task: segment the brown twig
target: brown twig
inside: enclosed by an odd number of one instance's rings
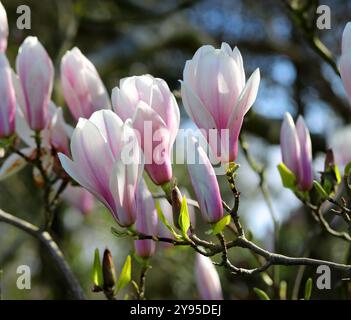
[[[53,239],[50,234],[46,231],[42,231],[37,227],[24,220],[14,216],[1,210],[0,211],[0,222],[4,222],[9,224],[25,232],[39,240],[45,247],[48,251],[51,257],[61,274],[66,283],[67,287],[71,292],[74,299],[81,300],[85,300],[85,295],[81,287],[69,266],[64,257],[62,252],[59,248],[57,244]]]

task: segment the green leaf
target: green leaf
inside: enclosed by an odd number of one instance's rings
[[[190,226],[190,220],[186,198],[187,197],[183,196],[181,208],[178,222],[182,233],[183,237],[187,238],[187,231],[189,230]]]
[[[345,166],[344,173],[345,175],[349,176],[351,172],[351,161]]]
[[[285,164],[281,162],[278,166],[278,168],[281,178],[282,182],[284,187],[294,190],[296,185],[296,177],[295,175]]]
[[[328,194],[321,185],[318,181],[314,180],[313,183],[314,186],[317,191],[323,199],[327,199],[329,196]]]
[[[229,224],[231,220],[231,216],[230,215],[226,215],[220,220],[214,224],[213,225],[212,234],[215,235],[216,235],[223,231],[224,228]]]
[[[253,289],[257,296],[262,300],[270,300],[269,296],[262,290],[257,288],[255,288]]]
[[[168,222],[163,213],[159,204],[159,202],[156,202],[155,205],[157,212],[159,220],[163,223],[172,234],[175,238],[180,238],[180,236],[179,236]]]
[[[119,276],[119,278],[116,287],[115,294],[116,294],[128,284],[131,280],[131,258],[129,254],[122,268],[122,270]]]
[[[310,278],[306,281],[305,288],[305,293],[304,298],[305,300],[309,300],[311,296],[312,290],[312,279]]]
[[[286,300],[287,294],[287,282],[283,280],[283,281],[280,282],[279,291],[279,296],[280,300]]]
[[[104,286],[103,285],[103,278],[102,267],[99,252],[98,248],[95,249],[93,266],[92,275],[92,280],[94,285],[100,287]]]
[[[337,165],[335,165],[334,164],[333,169],[336,179],[337,184],[340,184],[342,180],[342,178],[340,172],[340,171]]]
[[[111,227],[111,230],[112,234],[113,234],[118,237],[124,237],[128,235],[128,232],[125,230],[119,230],[114,227]]]
[[[262,280],[267,284],[265,285],[272,286],[273,286],[274,283],[272,279],[267,272],[263,272],[262,274],[261,272],[261,276]]]
[[[227,175],[231,175],[235,173],[238,169],[240,166],[240,165],[234,162],[230,162],[227,170]]]

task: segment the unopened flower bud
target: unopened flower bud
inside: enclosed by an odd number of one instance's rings
[[[334,154],[332,149],[328,149],[326,152],[325,161],[325,170],[326,170],[330,167],[334,166],[335,165]]]
[[[173,220],[174,224],[178,229],[179,227],[179,217],[181,209],[182,203],[182,196],[180,191],[178,187],[176,186],[174,186],[171,191],[171,200],[172,204]]]
[[[296,183],[299,190],[304,191],[311,190],[313,181],[312,158],[312,148],[310,134],[302,116],[299,116],[295,126],[292,116],[288,113],[286,113],[284,119],[281,129],[280,138],[281,151],[283,163],[293,172],[296,177]]]
[[[111,252],[107,249],[105,249],[103,257],[102,272],[103,270],[103,282],[104,290],[112,290],[112,289],[116,283],[116,275],[115,268],[112,257]]]

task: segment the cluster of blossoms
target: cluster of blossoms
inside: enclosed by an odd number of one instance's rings
[[[67,51],[61,60],[60,77],[63,96],[75,123],[74,128],[64,121],[62,109],[51,101],[54,78],[54,68],[48,53],[36,37],[27,37],[19,48],[16,63],[16,72],[12,70],[6,56],[8,30],[6,13],[0,2],[0,139],[10,139],[14,136],[19,137],[25,145],[18,153],[11,154],[5,161],[0,171],[0,178],[4,178],[23,166],[26,158],[35,158],[38,151],[47,173],[54,172],[63,179],[70,177],[82,187],[69,186],[63,197],[84,212],[91,211],[92,204],[91,193],[106,206],[121,227],[133,227],[142,234],[159,235],[168,231],[159,227],[155,201],[143,177],[144,168],[155,185],[166,187],[171,184],[173,177],[171,162],[172,149],[179,128],[180,116],[177,101],[164,80],[149,75],[133,76],[121,79],[118,87],[114,88],[110,97],[95,67],[77,47]],[[182,102],[190,118],[204,132],[212,153],[223,163],[230,163],[236,160],[238,152],[238,140],[244,117],[255,101],[261,76],[257,68],[246,82],[242,57],[239,50],[223,43],[220,50],[208,45],[201,47],[185,65],[181,87]],[[286,114],[281,130],[281,147],[283,163],[295,178],[295,188],[305,192],[311,189],[313,180],[311,140],[308,130],[301,115],[295,124],[291,116]],[[188,163],[189,175],[203,219],[212,225],[224,217],[220,190],[213,167],[205,151],[191,135],[187,141],[200,163]],[[222,294],[218,276],[210,260],[200,254],[196,260],[197,280],[203,298],[221,298]],[[346,90],[351,98],[351,80],[350,76],[351,60],[351,28],[349,23],[344,31],[341,71]],[[151,240],[135,240],[136,253],[141,257],[148,258],[154,254],[156,244]],[[166,202],[164,213],[172,211],[171,206]],[[37,182],[40,183],[40,173],[34,172]],[[41,142],[41,152],[37,147],[38,137]],[[217,139],[210,138],[214,129]],[[227,135],[227,143],[223,143],[223,135]]]

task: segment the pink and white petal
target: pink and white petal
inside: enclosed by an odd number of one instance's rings
[[[117,114],[110,110],[101,110],[93,113],[89,120],[91,122],[97,127],[102,135],[108,143],[109,147],[112,152],[115,159],[118,157],[122,146],[122,141],[121,136],[122,134],[123,122],[117,115]]]
[[[76,128],[72,136],[71,145],[71,149],[73,160],[81,167],[81,171],[86,175],[88,180],[93,184],[101,195],[107,199],[111,200],[111,196],[108,189],[110,175],[110,171],[113,166],[114,158],[112,153],[106,141],[96,126],[88,120],[80,118]]]
[[[195,90],[196,86],[195,73],[196,64],[195,64],[194,60],[188,60],[187,62],[186,60],[185,66],[183,72],[183,81],[194,90]]]
[[[139,175],[138,166],[134,164],[125,164],[121,161],[116,161],[113,167],[112,174],[110,178],[109,187],[112,194],[114,194],[115,207],[116,209],[115,215],[119,224],[123,226],[129,226],[135,222],[136,216],[136,194],[135,190],[137,183],[136,179]]]
[[[113,212],[113,208],[111,207],[109,202],[100,194],[96,187],[96,186],[91,180],[87,179],[86,173],[85,172],[81,172],[81,166],[80,166],[75,163],[65,155],[61,153],[57,153],[60,161],[63,168],[70,177],[90,192],[100,201],[112,212]]]
[[[219,107],[217,111],[218,114],[219,128],[226,128],[228,120],[231,115],[235,102],[238,101],[240,95],[245,85],[241,83],[241,77],[240,70],[238,66],[234,60],[230,57],[226,55],[220,54],[218,60],[217,86],[218,94],[218,105]]]
[[[140,100],[133,123],[133,127],[139,132],[141,140],[140,142],[145,158],[145,168],[152,180],[159,185],[169,181],[172,177],[171,157],[171,153],[173,141],[170,140],[170,133],[161,117],[156,112],[143,102]]]
[[[68,106],[69,106],[69,109],[73,116],[77,122],[79,118],[82,114],[83,116],[83,111],[82,106],[76,93],[76,92],[69,81],[66,77],[66,76],[61,73],[61,84],[63,93]]]
[[[190,135],[188,141],[190,148],[189,150],[194,150],[198,159],[198,162],[194,164],[187,163],[189,175],[200,207],[200,210],[205,221],[211,223],[219,221],[223,215],[223,209],[219,187],[215,173],[213,168],[205,152],[194,137]]]
[[[299,165],[299,181],[300,187],[304,190],[309,190],[312,186],[313,181],[312,158],[312,146],[309,131],[304,121],[302,116],[299,116],[296,125],[296,130],[297,134],[300,144],[300,152],[301,150]]]
[[[223,298],[222,290],[219,276],[212,262],[209,257],[204,256],[200,254],[196,254],[195,274],[198,291],[201,299],[206,300],[222,300]]]
[[[240,50],[236,47],[233,49],[232,56],[236,62],[239,68],[241,76],[241,84],[243,88],[244,86],[246,81],[245,77],[245,73],[244,68],[242,56]]]
[[[153,88],[155,84],[154,79],[151,75],[148,74],[140,76],[137,76],[135,82],[136,89],[138,93],[139,97],[139,100],[143,101],[151,106],[152,106],[153,92]]]
[[[299,175],[299,164],[301,151],[300,150],[300,145],[295,126],[294,122],[290,114],[286,113],[284,117],[283,123],[281,127],[280,138],[280,143],[282,155],[282,162],[296,175],[297,179]]]
[[[216,124],[212,116],[192,89],[188,86],[186,82],[181,81],[181,91],[182,99],[184,107],[192,121],[201,129],[205,129],[207,130],[216,128]]]
[[[220,107],[218,93],[219,95],[218,84],[218,76],[220,56],[220,51],[216,50],[213,54],[208,53],[203,55],[199,60],[197,70],[195,75],[195,79],[196,87],[194,91],[198,94],[197,95],[211,115],[216,122],[217,126],[220,122],[219,117],[220,119],[219,109]]]
[[[24,143],[31,147],[35,147],[36,145],[35,141],[33,137],[34,133],[30,128],[27,122],[24,117],[22,110],[21,111],[18,107],[16,110],[16,119],[15,123],[16,131],[17,134]]]
[[[155,80],[156,86],[154,86],[153,98],[153,102],[152,107],[161,117],[164,121],[171,135],[171,141],[175,140],[179,128],[180,120],[180,114],[178,105],[176,100],[174,96],[171,92],[167,84],[164,80],[156,78]],[[156,100],[158,96],[158,102]]]
[[[26,109],[25,106],[25,102],[24,95],[20,82],[18,75],[11,69],[12,79],[12,81],[16,95],[16,100],[23,113]]]
[[[351,66],[351,54],[343,54],[340,59],[340,73],[344,87],[345,91],[346,91],[350,104],[351,102],[351,72],[350,74]]]
[[[88,111],[92,114],[95,111],[103,109],[111,109],[111,104],[109,96],[103,83],[96,71],[95,67],[93,71],[89,71],[89,69],[84,69],[85,73],[85,80],[86,88],[90,96],[90,102],[92,109]]]
[[[349,55],[350,55],[351,51],[351,22],[348,22],[345,27],[343,32],[342,39],[342,55],[346,54]]]
[[[259,84],[260,80],[260,72],[257,68],[250,77],[241,93],[239,98],[228,121],[228,127],[231,127],[233,123],[238,121],[238,119],[243,117],[248,111],[251,107],[255,101],[258,91]]]
[[[142,101],[139,101],[136,112],[132,121],[133,128],[138,131],[142,139],[141,144],[144,149],[144,143],[152,143],[152,137],[144,137],[147,139],[143,139],[145,134],[149,133],[152,134],[157,130],[161,128],[167,130],[167,126],[163,120],[149,105]],[[146,124],[150,124],[152,132],[145,132]]]

